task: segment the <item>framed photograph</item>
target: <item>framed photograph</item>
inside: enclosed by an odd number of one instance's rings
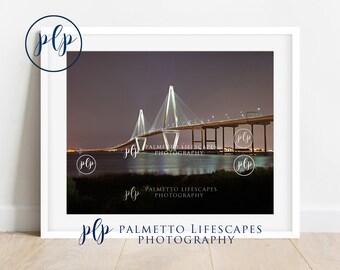
[[[41,237],[79,237],[83,224],[91,224],[98,216],[114,228],[111,237],[136,237],[136,235],[118,231],[116,224],[137,227],[165,224],[182,225],[189,235],[194,227],[217,226],[244,229],[235,237],[268,238],[291,238],[299,235],[299,31],[295,28],[79,28],[83,43],[81,54],[69,45],[65,65],[75,63],[61,73],[41,71]],[[61,61],[47,51],[42,53],[41,61],[46,64]],[[42,29],[44,34],[52,35],[51,28]]]

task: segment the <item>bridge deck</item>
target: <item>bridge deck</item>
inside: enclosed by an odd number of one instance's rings
[[[247,124],[254,125],[262,125],[269,124],[274,121],[273,119],[273,115],[267,115],[261,116],[252,117],[237,119],[228,119],[219,121],[202,123],[190,125],[186,125],[177,127],[167,128],[166,131],[190,130],[195,129],[217,128],[224,127],[234,127]],[[130,144],[134,143],[134,138],[133,138],[123,143],[113,147],[109,147],[103,150],[115,150],[120,149]],[[152,131],[144,135],[139,137],[148,137],[157,135],[162,134],[163,130],[155,130],[157,131]]]

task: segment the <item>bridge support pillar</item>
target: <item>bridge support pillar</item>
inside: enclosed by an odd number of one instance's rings
[[[265,124],[263,125],[264,129],[264,152],[267,153],[267,141],[266,126],[268,125]]]
[[[215,149],[213,149],[217,152],[218,152],[217,145],[218,144],[217,141],[217,129],[220,127],[212,127],[209,129],[214,129],[214,139],[208,139],[207,131],[208,127],[205,127],[204,130],[204,139],[205,151],[207,151],[207,143],[214,143]]]
[[[253,126],[255,125],[251,124],[251,129],[252,139],[253,137],[251,146],[252,150],[252,153],[254,153],[254,130]]]
[[[200,143],[201,145],[201,149],[203,150],[204,137],[203,136],[203,129],[199,130],[200,132],[200,140],[195,140],[195,129],[190,130],[192,131],[192,150],[196,149],[195,148],[195,143]]]
[[[138,152],[144,151],[145,149],[146,144],[147,140],[147,138],[145,137],[135,137],[135,141]],[[143,141],[143,143],[141,147],[139,141]]]
[[[237,127],[234,126],[232,127],[233,131],[233,138],[232,136],[233,144],[233,151],[235,154],[235,128]]]
[[[166,150],[176,150],[177,148],[179,138],[180,134],[180,132],[178,131],[163,131],[162,135],[163,135],[164,142],[166,147]],[[168,134],[171,133],[175,133],[175,137],[174,141],[172,145],[170,145],[167,137],[167,133]]]
[[[194,137],[195,133],[194,135],[194,129],[190,130],[192,131],[192,146],[191,144],[192,148],[193,149],[194,149],[195,137],[194,139],[195,135]]]
[[[225,137],[224,139],[225,135],[225,128],[226,127],[222,126],[222,148],[223,152],[222,152],[224,155],[225,151]]]
[[[215,149],[217,152],[217,128],[215,128]]]

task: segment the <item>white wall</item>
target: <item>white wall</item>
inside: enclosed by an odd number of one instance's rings
[[[34,0],[28,1],[2,0],[0,4],[0,29],[1,33],[0,44],[0,144],[1,148],[0,167],[0,230],[39,230],[39,167],[39,116],[39,70],[30,63],[24,51],[24,37],[29,26],[37,19],[48,14],[59,14],[70,18],[79,26],[301,26],[301,150],[301,175],[302,231],[340,231],[340,178],[337,173],[338,163],[340,130],[338,123],[340,92],[339,66],[340,62],[340,1],[336,0],[315,1],[311,0],[233,0],[212,1],[182,0],[166,1],[162,0],[82,1],[52,1]]]

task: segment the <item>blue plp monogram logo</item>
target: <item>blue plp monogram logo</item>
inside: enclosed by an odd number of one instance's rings
[[[63,30],[63,25],[59,24],[54,28],[51,39],[46,34],[42,35],[39,32],[39,36],[37,44],[34,51],[34,56],[40,56],[42,49],[42,47],[50,42],[52,46],[53,50],[57,52],[59,56],[64,56],[66,52],[67,46],[74,42],[77,38],[73,38],[72,35],[63,33],[62,35],[61,33]],[[59,36],[62,36],[60,42],[59,40],[59,44],[57,41]]]
[[[27,56],[34,65],[40,69],[49,72],[57,72],[65,70],[73,65],[78,60],[82,50],[82,36],[77,26],[72,21],[65,17],[58,15],[48,15],[39,19],[32,24],[28,30],[25,39],[25,48]],[[75,59],[67,61],[67,52],[71,47],[71,51],[77,51],[78,53]],[[48,57],[55,58],[50,61],[41,61],[41,56],[45,49],[48,53]],[[41,33],[41,28],[49,25],[51,30],[46,33]]]

